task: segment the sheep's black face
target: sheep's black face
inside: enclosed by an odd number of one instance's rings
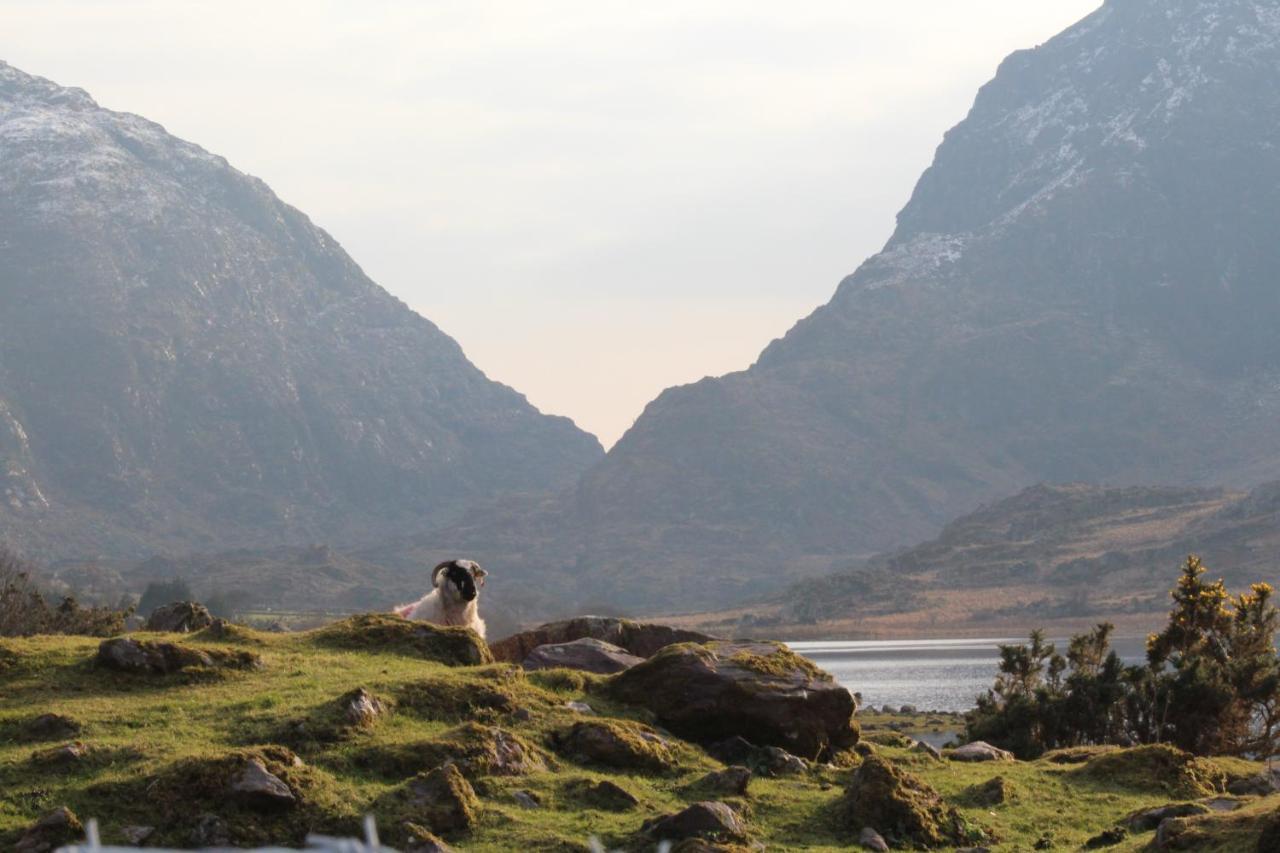
[[[452,561],[444,570],[444,582],[454,586],[460,599],[469,602],[475,600],[478,594],[477,580],[476,576],[477,570],[483,575],[483,571],[469,561]]]

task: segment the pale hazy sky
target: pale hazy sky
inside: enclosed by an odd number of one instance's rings
[[[1042,42],[1097,7],[1101,0],[826,0],[762,3],[740,0],[345,0],[0,0],[0,58],[28,72],[87,89],[106,107],[143,114],[258,176],[334,235],[374,279],[449,332],[490,376],[518,388],[544,411],[568,415],[610,445],[663,388],[747,367],[766,344],[831,296],[839,280],[880,247],[944,131],[965,115],[977,89],[1010,51]]]

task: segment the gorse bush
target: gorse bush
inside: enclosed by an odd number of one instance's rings
[[[1268,756],[1280,750],[1280,662],[1274,645],[1280,621],[1269,584],[1254,584],[1248,593],[1231,597],[1221,580],[1208,582],[1202,562],[1192,555],[1186,562],[1172,594],[1173,604],[1165,630],[1148,637],[1146,664],[1126,667],[1109,645],[1114,628],[1106,623],[1071,639],[1064,658],[1038,629],[1026,644],[1002,646],[998,675],[992,688],[978,700],[967,720],[967,736],[1006,748],[1023,758],[1032,758],[1052,749],[1090,745],[1167,743],[1196,754]]]
[[[73,597],[66,597],[54,606],[48,602],[33,579],[32,566],[8,551],[0,548],[0,636],[29,636],[37,634],[76,634],[96,636],[109,636],[123,631],[125,619],[132,613],[128,610],[81,606]]]

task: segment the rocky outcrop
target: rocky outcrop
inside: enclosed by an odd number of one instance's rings
[[[667,646],[678,643],[702,643],[716,638],[702,633],[658,624],[644,623],[613,617],[584,616],[546,624],[537,628],[508,637],[493,644],[490,648],[496,660],[517,663],[523,662],[540,646],[570,643],[585,638],[598,640],[614,645],[639,658],[648,658]]]
[[[819,758],[856,743],[859,736],[851,721],[856,707],[852,695],[822,671],[778,643],[717,642],[669,646],[646,662],[612,678],[607,689],[614,698],[649,708],[667,728],[680,736],[704,743],[736,734],[757,745],[776,746],[803,757]]]
[[[192,633],[210,627],[215,620],[204,605],[192,602],[176,602],[156,608],[145,622],[144,630],[154,632],[179,633]]]
[[[317,644],[349,649],[377,650],[427,659],[451,666],[474,666],[493,662],[494,658],[484,640],[469,628],[446,626],[407,620],[391,614],[370,613],[353,616],[316,630],[309,636]]]
[[[597,639],[586,637],[566,643],[541,645],[534,649],[522,663],[524,670],[535,670],[553,668],[565,668],[601,674],[612,674],[623,671],[643,661],[643,658],[630,654],[620,647]]]

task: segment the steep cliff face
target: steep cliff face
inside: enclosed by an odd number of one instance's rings
[[[562,418],[542,416],[519,393],[485,378],[449,337],[373,283],[330,236],[276,197],[266,185],[145,119],[102,109],[82,90],[64,88],[0,63],[0,535],[44,556],[145,553],[156,548],[191,550],[295,541],[361,541],[420,529],[458,513],[468,502],[509,491],[552,488],[570,482],[603,453],[597,441]]]
[[[1246,0],[1116,0],[1042,46],[1010,56],[979,94],[970,115],[946,136],[884,249],[841,283],[833,299],[768,347],[750,370],[664,392],[605,460],[587,473],[549,538],[578,555],[587,583],[651,605],[680,606],[729,594],[746,594],[836,558],[901,546],[936,532],[945,520],[1041,480],[1244,485],[1280,476],[1280,97],[1280,7]]]

